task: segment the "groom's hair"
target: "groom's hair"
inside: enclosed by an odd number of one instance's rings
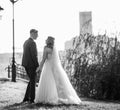
[[[39,32],[35,29],[32,29],[31,28],[30,33],[36,33]]]
[[[56,39],[54,37],[50,36],[48,36],[48,39],[52,40]]]

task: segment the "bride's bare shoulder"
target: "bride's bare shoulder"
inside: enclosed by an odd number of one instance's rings
[[[50,53],[52,52],[52,49],[46,46],[45,45],[44,50],[45,52]]]

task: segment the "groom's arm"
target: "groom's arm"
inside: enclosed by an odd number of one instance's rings
[[[30,45],[30,55],[31,53],[32,60],[34,63],[35,67],[38,67],[39,66],[38,61],[37,50],[35,42],[32,42]]]
[[[43,66],[47,57],[47,52],[46,47],[44,47],[42,59],[40,63],[39,67],[37,71],[42,71]]]

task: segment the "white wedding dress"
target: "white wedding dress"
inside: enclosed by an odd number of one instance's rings
[[[66,73],[62,67],[58,54],[55,47],[54,46],[52,54],[48,54],[48,57],[45,62],[43,68],[43,70],[42,70],[39,82],[36,94],[35,102],[38,103],[45,103],[58,104],[62,103],[67,104],[80,104],[81,101],[76,92],[72,86]]]

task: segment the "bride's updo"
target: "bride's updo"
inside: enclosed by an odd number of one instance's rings
[[[46,43],[47,47],[53,49],[54,43],[54,39],[56,39],[51,36],[48,36],[47,41],[46,39]]]

